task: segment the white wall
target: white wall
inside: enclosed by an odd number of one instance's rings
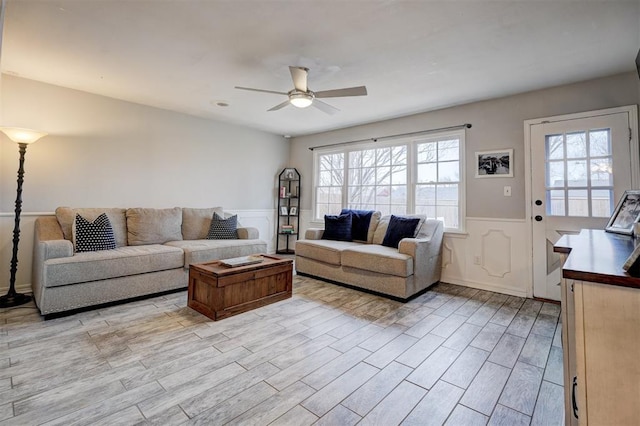
[[[27,148],[17,286],[30,283],[30,264],[34,217],[41,213],[53,212],[57,206],[94,207],[204,207],[223,206],[225,210],[237,212],[243,225],[259,227],[262,238],[273,241],[275,227],[273,223],[278,172],[287,165],[290,143],[282,137],[246,128],[149,107],[15,77],[4,75],[2,79],[2,124],[43,130],[51,134]],[[17,145],[3,136],[0,144],[0,287],[8,286],[18,154]]]
[[[474,126],[466,134],[466,208],[467,214],[466,235],[446,235],[443,281],[461,284],[518,295],[531,295],[531,276],[528,257],[525,243],[528,239],[528,223],[526,218],[524,146],[524,120],[640,103],[638,75],[632,72],[605,78],[429,112],[330,132],[294,138],[291,148],[291,166],[298,168],[303,177],[303,194],[312,194],[312,152],[309,147],[469,123]],[[498,148],[514,148],[514,178],[474,179],[474,152]],[[302,217],[311,218],[311,196],[302,199]],[[504,197],[502,188],[507,185],[512,187],[512,197]],[[304,226],[314,226],[308,218]]]

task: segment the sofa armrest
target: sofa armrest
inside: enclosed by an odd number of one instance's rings
[[[400,241],[398,248],[399,253],[410,255],[414,260],[414,274],[416,279],[420,282],[424,282],[430,284],[440,280],[442,264],[443,224],[438,221],[431,221],[430,226],[430,235],[418,238],[405,238]]]
[[[65,240],[62,230],[55,216],[53,217],[46,216],[44,217],[39,217],[35,220],[34,231],[34,238],[32,264],[32,274],[31,281],[36,305],[42,306],[43,291],[44,285],[44,273],[45,261],[49,259],[68,257],[73,256],[73,246],[71,241]]]
[[[305,233],[305,239],[312,240],[317,240],[322,239],[323,233],[324,233],[324,229],[320,228],[308,228]]]
[[[238,227],[237,230],[237,235],[239,239],[258,239],[259,237],[259,232],[257,228],[253,227]]]
[[[55,217],[40,217],[36,219],[34,229],[34,258],[41,259],[42,261],[50,259],[73,256],[73,244],[64,238],[61,227]]]
[[[42,241],[38,242],[38,249],[42,250],[43,256],[43,260],[46,260],[58,258],[69,257],[73,256],[73,245],[70,241],[66,240],[51,240],[47,241]],[[35,246],[33,250],[36,250]]]

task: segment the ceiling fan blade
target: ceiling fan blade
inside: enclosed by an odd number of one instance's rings
[[[273,107],[266,111],[274,111],[279,110],[290,104],[289,100],[287,100]]]
[[[316,98],[342,97],[355,96],[363,96],[367,95],[367,91],[366,86],[359,86],[357,87],[329,90],[314,92]]]
[[[267,93],[283,95],[287,95],[287,92],[283,92],[260,89],[250,88],[245,87],[235,86],[236,89],[251,91]]]
[[[314,99],[312,104],[311,105],[324,112],[328,114],[332,115],[341,110],[317,99]]]
[[[289,67],[294,86],[297,90],[303,92],[307,92],[308,88],[307,85],[307,81],[308,69],[303,67],[295,67],[291,66]]]

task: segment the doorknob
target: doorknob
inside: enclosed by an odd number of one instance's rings
[[[538,200],[535,201],[535,204],[538,206],[542,205],[542,201],[538,199]]]
[[[543,218],[541,217],[543,216],[537,215],[535,216],[535,220],[539,222],[542,221]]]

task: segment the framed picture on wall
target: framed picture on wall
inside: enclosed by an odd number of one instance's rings
[[[640,190],[626,190],[617,205],[605,228],[605,231],[628,235],[632,235],[634,226],[634,224],[640,220]]]
[[[502,149],[500,150],[484,151],[475,153],[476,178],[503,177],[513,177],[513,149]]]

